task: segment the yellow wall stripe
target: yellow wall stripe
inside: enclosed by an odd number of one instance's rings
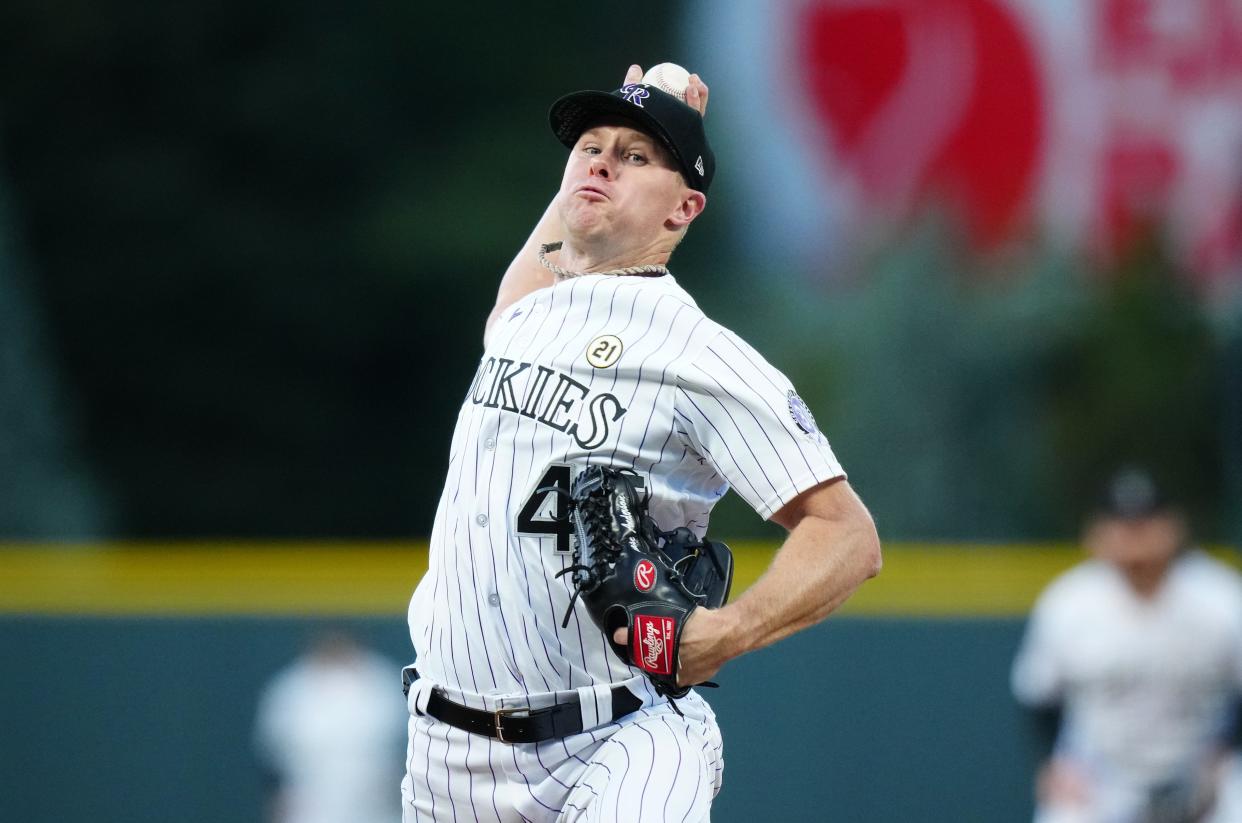
[[[152,616],[397,616],[403,614],[413,588],[427,567],[427,544],[182,543],[174,544],[37,545],[0,544],[0,615]],[[842,614],[870,617],[1020,617],[1026,613],[1040,590],[1056,575],[1083,557],[1077,549],[1063,545],[957,545],[887,544],[883,574],[864,585],[843,608]],[[776,546],[763,542],[738,542],[733,546],[737,560],[734,595],[749,586],[766,567]]]

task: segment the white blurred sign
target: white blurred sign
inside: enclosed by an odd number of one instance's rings
[[[1112,253],[1126,246],[1146,222],[1165,221],[1175,248],[1200,280],[1235,276],[1242,242],[1242,0],[798,0],[763,4],[747,0],[701,0],[690,8],[684,29],[692,39],[696,67],[713,87],[709,127],[723,154],[720,180],[749,205],[747,224],[763,240],[764,252],[819,256],[843,250],[859,235],[885,230],[934,202],[956,214],[972,242],[983,249],[1045,233],[1086,251]]]

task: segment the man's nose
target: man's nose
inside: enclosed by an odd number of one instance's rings
[[[602,155],[597,155],[592,159],[589,167],[589,171],[592,176],[598,176],[606,179],[610,178],[611,174],[608,164]]]

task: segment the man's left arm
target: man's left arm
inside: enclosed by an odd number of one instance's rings
[[[790,531],[766,572],[735,601],[717,610],[699,609],[689,618],[681,640],[679,681],[688,684],[709,680],[726,661],[770,644],[821,621],[842,604],[863,582],[879,573],[882,563],[880,542],[869,512],[844,477],[820,484],[798,495],[774,514],[772,519]]]

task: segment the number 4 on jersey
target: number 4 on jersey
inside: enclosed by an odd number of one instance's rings
[[[573,529],[569,516],[569,504],[571,484],[571,466],[555,464],[550,466],[524,504],[518,515],[516,532],[521,535],[533,536],[556,535],[556,552],[571,553],[570,539]],[[635,476],[632,481],[639,490],[646,488],[644,478]]]
[[[536,485],[535,489],[527,499],[517,517],[517,534],[531,536],[556,535],[556,552],[569,553],[572,528],[569,518],[569,497],[571,478],[571,467],[567,465],[551,465]]]

